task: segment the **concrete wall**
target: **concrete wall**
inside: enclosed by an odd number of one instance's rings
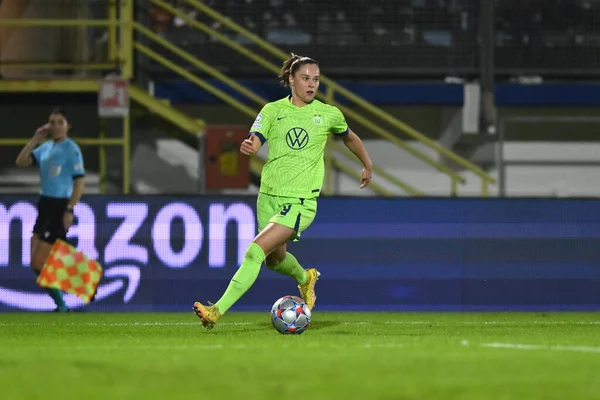
[[[66,62],[81,61],[85,55],[86,28],[80,27],[0,27],[0,73],[5,78],[41,77],[55,75],[55,71],[48,69],[24,69],[6,64],[8,62]],[[42,0],[3,0],[0,4],[0,19],[54,19],[65,18],[72,19],[83,18],[85,14],[85,9],[82,2],[74,1],[62,2]]]

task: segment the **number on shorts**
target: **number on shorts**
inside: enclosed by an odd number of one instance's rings
[[[281,210],[281,215],[285,216],[286,215],[287,215],[290,210],[292,206],[291,204],[287,204],[289,205],[284,205],[282,211]]]

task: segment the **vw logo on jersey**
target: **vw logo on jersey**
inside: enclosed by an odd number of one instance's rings
[[[307,131],[302,128],[296,127],[289,130],[286,135],[286,142],[289,147],[294,150],[300,150],[306,147],[309,141],[309,136]]]

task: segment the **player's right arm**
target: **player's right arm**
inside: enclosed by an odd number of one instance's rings
[[[36,132],[34,135],[20,152],[16,160],[16,165],[19,167],[27,167],[39,162],[38,157],[39,152],[39,148],[35,149],[38,144],[44,139],[49,132],[50,126],[49,124],[45,124],[36,130]]]
[[[240,148],[240,152],[243,154],[247,155],[256,154],[258,151],[262,146],[261,140],[259,138],[256,134],[252,133],[251,133],[249,138],[244,140]]]
[[[241,152],[246,155],[256,154],[262,146],[268,139],[269,134],[272,125],[272,121],[276,114],[271,103],[267,103],[262,109],[256,118],[250,130],[248,139],[244,140],[240,148]]]

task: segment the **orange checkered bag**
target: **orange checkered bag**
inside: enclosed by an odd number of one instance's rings
[[[103,269],[98,262],[91,260],[83,253],[64,241],[56,240],[37,280],[37,284],[42,287],[53,288],[59,289],[65,292],[74,294],[83,299],[84,303],[89,303],[95,295],[98,285],[103,273]]]

